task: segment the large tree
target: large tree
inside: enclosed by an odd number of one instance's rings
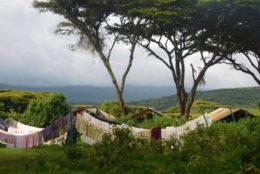
[[[111,79],[116,91],[117,96],[121,110],[123,116],[127,114],[123,98],[123,94],[125,85],[126,78],[131,68],[134,57],[134,52],[137,45],[137,41],[138,37],[133,29],[131,37],[127,35],[122,36],[115,32],[113,34],[107,29],[114,25],[116,20],[117,25],[123,24],[127,21],[131,21],[130,17],[126,18],[114,15],[114,12],[118,10],[117,3],[121,2],[117,0],[52,0],[42,1],[34,0],[33,6],[43,12],[49,11],[64,17],[65,21],[58,24],[57,31],[62,34],[69,35],[74,35],[78,36],[79,40],[76,46],[89,50],[97,54],[103,63]],[[129,60],[126,68],[121,79],[121,85],[117,79],[112,69],[111,63],[112,51],[114,51],[115,47],[120,41],[129,45],[130,49],[129,48],[130,53],[128,58]]]
[[[138,26],[138,31],[140,31],[142,37],[138,40],[138,44],[142,46],[149,54],[162,62],[171,73],[177,92],[177,100],[179,109],[181,116],[189,117],[190,110],[192,106],[198,86],[205,83],[204,78],[206,73],[209,68],[221,62],[233,48],[223,51],[224,49],[220,42],[224,41],[229,29],[220,27],[222,24],[222,19],[217,16],[221,14],[221,10],[208,5],[206,1],[194,0],[159,0],[148,0],[144,1],[140,0],[136,0],[125,4],[125,7],[129,10],[123,15],[134,17],[140,21],[142,27]],[[187,72],[190,67],[191,75],[192,78],[191,89],[189,92],[186,88],[187,80]],[[122,30],[121,34],[124,34],[130,24],[118,27],[116,31]],[[190,64],[187,62],[198,62],[195,64]],[[211,37],[214,32],[214,37],[215,41]],[[194,56],[197,52],[200,56]]]
[[[228,22],[233,23],[236,27],[230,32],[227,40],[223,43],[226,47],[230,47],[236,45],[237,45],[237,49],[227,57],[225,63],[230,64],[237,70],[241,71],[248,74],[260,85],[260,0],[245,0],[241,1],[238,0],[234,1],[223,1],[222,4],[224,6],[232,6],[232,9],[222,8],[230,12],[223,16],[224,18],[229,19]]]

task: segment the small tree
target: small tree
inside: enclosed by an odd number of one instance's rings
[[[35,8],[36,8],[43,12],[48,11],[55,13],[64,17],[66,21],[62,22],[58,25],[57,32],[62,34],[69,35],[73,34],[79,37],[78,47],[86,49],[91,51],[97,54],[103,63],[111,79],[116,91],[117,96],[120,106],[122,115],[127,115],[126,111],[123,96],[124,89],[127,76],[131,68],[134,57],[134,53],[138,37],[137,35],[131,35],[131,38],[126,35],[121,37],[118,33],[112,33],[107,29],[116,22],[118,26],[126,22],[125,21],[131,20],[131,18],[123,18],[119,16],[115,16],[114,12],[118,10],[117,4],[121,1],[115,0],[84,0],[86,1],[78,0],[57,0],[39,1],[35,0],[33,4]],[[110,59],[115,46],[120,40],[130,45],[130,50],[129,61],[121,79],[121,86],[118,82],[112,69]],[[133,30],[132,33],[136,33]]]

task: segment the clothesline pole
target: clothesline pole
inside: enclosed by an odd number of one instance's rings
[[[201,113],[202,112],[204,120],[205,120],[207,127],[209,127],[208,121],[207,120],[205,116],[204,109],[202,108],[200,108]]]

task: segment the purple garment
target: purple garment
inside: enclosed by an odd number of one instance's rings
[[[0,141],[6,142],[6,137],[7,135],[3,133],[0,132]]]
[[[6,128],[8,128],[4,125],[0,123],[0,129],[6,131]]]
[[[6,139],[7,147],[14,148],[15,148],[16,141],[16,137],[14,135],[6,134]]]
[[[15,149],[16,148],[26,148],[26,135],[19,135],[14,137],[16,137]]]
[[[8,131],[8,126],[4,123],[2,119],[0,119],[0,129],[5,130],[3,131]]]
[[[157,140],[161,139],[161,128],[159,127],[155,128],[154,127],[151,131],[151,138]]]
[[[49,141],[50,139],[50,126],[46,127],[42,132],[42,133],[44,141],[45,142]]]
[[[46,142],[53,138],[53,133],[55,129],[54,128],[53,124],[50,125],[42,131],[42,135],[43,135],[44,142]]]
[[[67,115],[63,117],[62,116],[62,121],[63,127],[66,126],[67,126],[68,119],[68,115]]]
[[[63,127],[67,124],[64,124],[64,117],[61,117],[55,121],[55,124],[58,129],[64,128]]]

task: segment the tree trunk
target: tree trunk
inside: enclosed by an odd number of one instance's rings
[[[177,104],[179,109],[180,115],[180,116],[184,116],[185,114],[185,105],[181,96],[181,93],[179,92],[177,92]]]
[[[188,99],[186,106],[185,115],[186,118],[188,119],[190,115],[190,111],[192,106],[194,102],[196,92],[199,85],[205,74],[205,73],[210,66],[211,65],[206,65],[201,71],[198,76],[196,80],[195,80],[190,93]]]
[[[102,61],[108,72],[112,80],[113,86],[114,84],[115,89],[119,104],[121,112],[122,117],[123,116],[127,115],[127,114],[123,98],[122,93],[122,91],[120,89],[115,76],[113,72],[109,63],[109,59],[108,61],[102,51],[97,51],[99,55],[100,56]]]
[[[123,98],[123,96],[121,92],[117,92],[119,104],[121,111],[121,116],[126,116],[127,114],[127,112]],[[121,94],[118,94],[119,93]]]

